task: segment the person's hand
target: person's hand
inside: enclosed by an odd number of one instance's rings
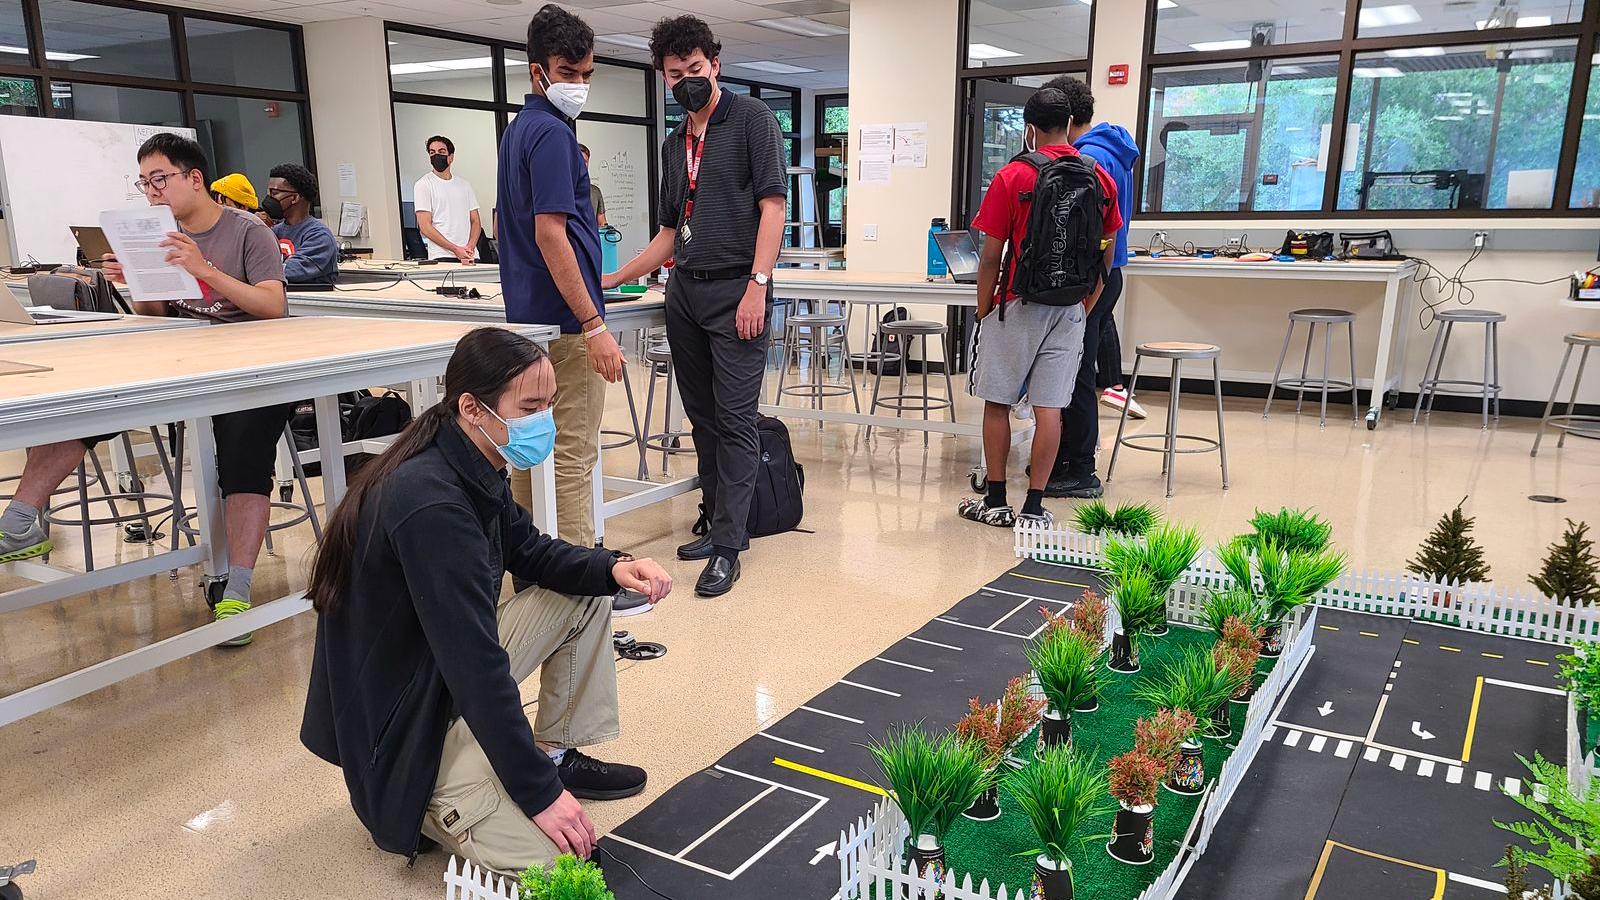
[[[996,304],[992,300],[986,304],[980,300],[978,305],[976,318],[981,321],[993,310]]]
[[[672,588],[672,578],[658,563],[649,558],[643,559],[618,561],[613,567],[612,573],[619,586],[648,596],[649,602],[653,605],[668,595]]]
[[[622,284],[623,280],[619,277],[619,273],[615,272],[602,274],[601,285],[603,290],[613,290]]]
[[[261,222],[269,227],[273,227],[275,224],[274,220],[263,210],[257,210],[255,215]]]
[[[459,247],[454,250],[457,260],[463,265],[473,265],[475,261],[475,256],[473,248],[465,247]]]
[[[622,378],[625,361],[622,350],[612,334],[607,330],[587,339],[591,365],[594,371],[602,376],[609,383],[619,382]]]
[[[166,258],[166,262],[180,266],[194,276],[203,279],[212,274],[214,270],[195,241],[187,235],[177,231],[169,232],[167,239],[161,242],[160,246],[169,248]]]
[[[768,288],[751,280],[737,309],[736,316],[736,329],[738,337],[742,340],[750,340],[762,334],[765,328],[766,314],[766,301]]]
[[[582,859],[588,859],[597,841],[593,825],[583,808],[570,792],[563,790],[556,800],[542,812],[532,817],[531,821],[553,842],[561,853],[571,853]]]
[[[125,284],[125,276],[122,264],[118,261],[113,253],[108,252],[102,255],[100,268],[107,279],[117,284]]]

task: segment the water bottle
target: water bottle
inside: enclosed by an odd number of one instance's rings
[[[602,251],[602,273],[616,272],[619,267],[619,255],[618,246],[622,238],[620,230],[610,226],[604,226],[599,229],[599,233]]]
[[[929,281],[947,276],[947,264],[934,236],[949,229],[946,220],[942,218],[933,218],[928,235],[927,262],[927,277]]]

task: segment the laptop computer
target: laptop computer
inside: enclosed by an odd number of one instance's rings
[[[968,230],[950,230],[934,233],[935,240],[944,258],[950,275],[953,281],[959,284],[976,284],[979,261],[979,253],[972,235]]]
[[[36,307],[24,307],[7,285],[0,283],[0,323],[34,326],[78,322],[114,320],[121,318],[120,314],[72,310],[60,310]]]
[[[78,246],[84,265],[99,269],[104,255],[112,252],[112,248],[102,229],[97,226],[68,226]]]

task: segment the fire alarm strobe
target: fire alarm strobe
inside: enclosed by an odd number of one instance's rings
[[[1108,84],[1117,85],[1128,83],[1128,75],[1129,69],[1126,64],[1117,64],[1108,66]]]

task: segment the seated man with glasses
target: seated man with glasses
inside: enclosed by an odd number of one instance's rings
[[[167,261],[183,267],[199,281],[200,298],[169,301],[133,301],[137,312],[147,315],[180,315],[218,324],[285,317],[287,310],[283,259],[270,229],[248,212],[219,205],[208,191],[205,156],[197,142],[169,133],[160,133],[147,140],[138,151],[140,177],[135,183],[151,204],[170,207],[179,227],[162,244],[169,249]],[[253,569],[267,529],[276,448],[292,411],[291,404],[217,415],[212,418],[229,556],[228,580],[213,614],[218,621],[249,610]],[[113,434],[31,448],[13,499],[0,518],[0,563],[48,554],[52,546],[39,518],[51,495],[82,462],[86,450]],[[113,281],[122,282],[123,267],[108,253],[103,272]],[[250,643],[250,634],[226,642],[234,646]]]

